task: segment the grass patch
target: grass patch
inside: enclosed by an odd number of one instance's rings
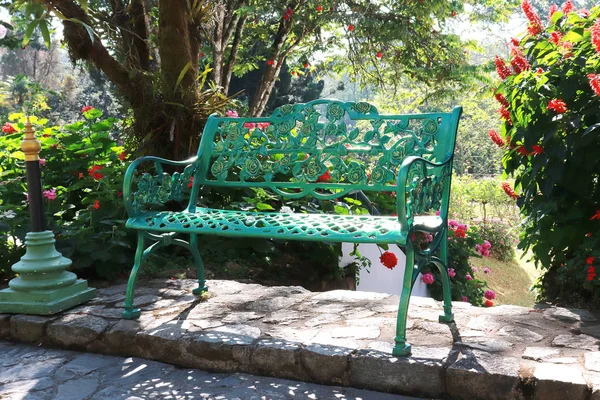
[[[517,260],[506,261],[502,261],[492,258],[471,258],[470,263],[479,269],[477,277],[488,282],[489,287],[495,291],[497,296],[494,304],[507,304],[531,307],[535,304],[535,294],[529,290],[537,278],[538,272],[533,264],[527,261],[528,257],[521,258],[521,254],[517,253]],[[484,267],[490,268],[492,273],[485,275],[482,271]]]

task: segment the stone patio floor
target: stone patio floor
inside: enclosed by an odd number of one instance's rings
[[[178,400],[202,399],[219,400],[233,399],[254,400],[270,399],[310,400],[419,400],[415,398],[349,388],[331,386],[237,373],[227,374],[212,373],[199,370],[178,368],[168,364],[136,358],[129,358],[51,349],[24,344],[0,342],[0,399],[21,400],[115,400],[169,399]]]
[[[442,312],[441,304],[431,299],[413,297],[409,311],[408,340],[413,346],[413,355],[405,359],[390,356],[393,343],[398,297],[383,294],[345,291],[314,293],[299,287],[268,287],[231,281],[208,281],[211,298],[202,301],[190,293],[196,282],[189,280],[155,280],[138,284],[136,303],[144,310],[139,321],[121,320],[125,288],[122,284],[98,290],[98,299],[55,316],[0,315],[0,338],[74,350],[151,359],[183,367],[226,373],[246,373],[430,398],[479,399],[600,400],[600,316],[586,311],[551,307],[534,309],[515,306],[480,308],[464,303],[454,303],[455,324],[439,324],[436,319]]]

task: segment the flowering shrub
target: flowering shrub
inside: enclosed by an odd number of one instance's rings
[[[103,118],[102,112],[88,105],[82,109],[82,114],[76,122],[59,127],[46,127],[47,121],[33,117],[31,119],[42,146],[40,164],[43,178],[43,198],[46,215],[47,228],[54,231],[57,241],[57,249],[73,260],[73,268],[94,267],[99,276],[114,277],[122,268],[131,267],[131,244],[123,227],[125,215],[122,198],[122,180],[126,168],[124,148],[112,138],[121,122],[112,118]],[[0,264],[8,269],[22,254],[24,237],[28,229],[29,215],[23,152],[19,151],[24,129],[25,118],[24,114],[12,114],[9,118],[14,131],[0,136]]]
[[[589,10],[575,10],[571,2],[566,2],[562,9],[551,8],[547,27],[534,12],[528,0],[524,0],[521,5],[529,23],[529,34],[510,44],[513,59],[508,66],[502,59],[497,59],[497,71],[503,82],[497,87],[496,96],[502,98],[501,107],[504,118],[500,134],[505,143],[504,166],[506,173],[515,177],[515,188],[505,187],[507,194],[515,199],[526,222],[519,246],[532,251],[537,264],[541,266],[543,274],[537,288],[542,299],[581,302],[595,301],[594,305],[598,305],[598,278],[592,274],[592,281],[586,281],[589,269],[585,262],[596,236],[600,234],[600,221],[591,219],[600,208],[600,190],[598,183],[600,168],[597,157],[600,146],[600,80],[600,6]],[[526,65],[516,69],[513,60],[524,54]]]
[[[487,241],[491,247],[486,247],[486,245],[479,245],[478,254],[485,256],[491,256],[499,260],[507,261],[515,258],[515,246],[518,241],[518,237],[517,232],[508,222],[497,219],[490,219],[486,221],[479,221],[475,222],[481,237],[485,238],[484,243]]]

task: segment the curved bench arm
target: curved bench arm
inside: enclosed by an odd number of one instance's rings
[[[427,213],[433,210],[440,211],[440,216],[445,222],[448,212],[453,156],[440,163],[436,163],[417,156],[406,157],[400,168],[397,181],[396,204],[398,217],[403,233],[408,234],[412,227],[415,215]]]
[[[138,205],[134,204],[136,193],[132,192],[133,177],[139,165],[146,162],[154,162],[154,167],[156,171],[157,175],[144,174],[160,186],[163,191],[168,194],[167,200],[172,200],[172,194],[173,185],[181,183],[179,179],[181,174],[176,173],[172,176],[164,172],[162,167],[163,165],[180,166],[186,166],[194,164],[198,161],[198,155],[187,160],[179,161],[175,161],[153,156],[144,156],[133,161],[129,166],[126,172],[123,183],[123,196],[127,212],[130,217],[134,215],[139,214]],[[150,196],[158,196],[158,193],[149,193]],[[169,181],[169,187],[164,186]],[[193,170],[190,175],[194,175]]]

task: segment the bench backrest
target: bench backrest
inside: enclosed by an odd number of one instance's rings
[[[363,102],[354,103],[329,100],[316,100],[305,104],[285,105],[275,110],[272,116],[261,118],[239,118],[210,116],[205,127],[198,152],[199,164],[195,176],[196,182],[201,185],[233,187],[264,187],[290,199],[310,195],[323,199],[340,197],[352,190],[375,191],[395,191],[400,165],[408,156],[420,156],[431,161],[443,162],[453,155],[460,108],[450,113],[436,113],[401,115],[380,115],[373,105]]]

